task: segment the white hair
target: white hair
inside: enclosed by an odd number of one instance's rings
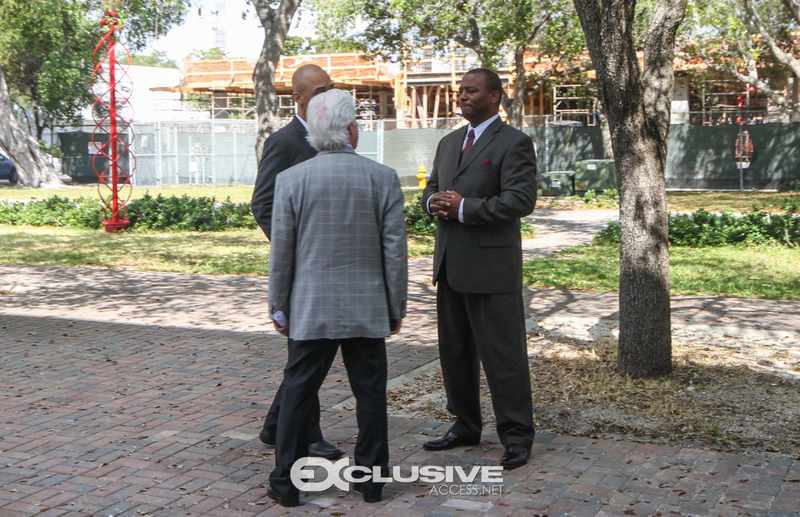
[[[349,143],[350,136],[348,128],[355,120],[355,101],[351,94],[343,90],[331,89],[312,98],[307,107],[308,141],[318,151],[335,150],[343,147]]]

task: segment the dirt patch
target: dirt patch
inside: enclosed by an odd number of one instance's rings
[[[544,325],[529,335],[528,343],[536,428],[543,432],[592,437],[621,436],[627,439],[750,454],[771,454],[800,459],[800,340],[796,337],[737,337],[685,328],[673,329],[673,373],[664,379],[636,380],[615,374],[617,328],[606,323],[577,322],[568,324]],[[437,366],[389,393],[390,414],[449,421],[440,370]],[[488,388],[484,378],[482,387],[484,419],[488,427],[494,425]]]

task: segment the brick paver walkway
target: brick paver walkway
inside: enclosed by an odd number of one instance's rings
[[[331,488],[321,493],[303,493],[304,506],[290,511],[275,505],[266,495],[267,478],[273,464],[272,451],[259,444],[256,435],[280,378],[285,358],[285,339],[270,329],[265,315],[266,279],[71,268],[0,266],[0,343],[4,355],[0,375],[0,517],[35,516],[228,516],[307,515],[447,516],[452,515],[576,516],[649,515],[675,516],[800,515],[800,459],[746,456],[617,440],[538,434],[529,465],[503,474],[503,483],[390,483],[381,504],[364,504],[358,494]],[[800,328],[800,305],[787,302],[774,303],[716,298],[685,297],[673,300],[675,322],[788,333]],[[496,465],[504,451],[492,429],[478,446],[439,453],[423,452],[421,443],[446,431],[448,423],[390,416],[391,460],[407,475],[413,465],[457,466]],[[388,341],[390,377],[399,383],[437,359],[433,291],[426,278],[430,262],[413,261],[410,312],[401,335]],[[543,318],[615,318],[615,297],[590,293],[541,291],[525,293],[533,314]],[[350,406],[336,406],[351,396],[343,366],[337,360],[321,392],[325,436],[352,455],[357,426]]]

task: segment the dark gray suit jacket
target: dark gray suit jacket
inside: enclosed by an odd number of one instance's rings
[[[522,289],[522,261],[520,219],[533,211],[536,199],[536,159],[531,139],[527,135],[497,119],[485,131],[475,143],[463,162],[459,165],[462,144],[466,136],[467,126],[444,137],[438,145],[431,175],[422,198],[423,208],[427,207],[429,198],[437,191],[453,190],[464,196],[464,221],[438,219],[434,260],[434,284],[445,260],[447,280],[451,288],[458,292],[481,293],[495,293],[515,291]]]
[[[306,139],[307,131],[298,118],[294,117],[291,122],[268,137],[265,142],[260,162],[251,205],[252,212],[259,226],[271,240],[272,211],[274,196],[275,181],[278,174],[295,165],[316,156],[317,152]]]

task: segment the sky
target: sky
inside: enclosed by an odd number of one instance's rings
[[[166,52],[169,58],[175,60],[181,68],[184,58],[195,50],[208,50],[217,46],[224,49],[228,57],[258,58],[264,39],[264,32],[252,7],[244,0],[192,0],[193,6],[182,25],[172,28],[168,34],[151,43],[142,54],[149,54],[154,50]],[[304,17],[298,25],[298,16],[296,13],[290,35],[307,35],[310,30],[304,27]],[[243,12],[248,13],[243,20]]]

